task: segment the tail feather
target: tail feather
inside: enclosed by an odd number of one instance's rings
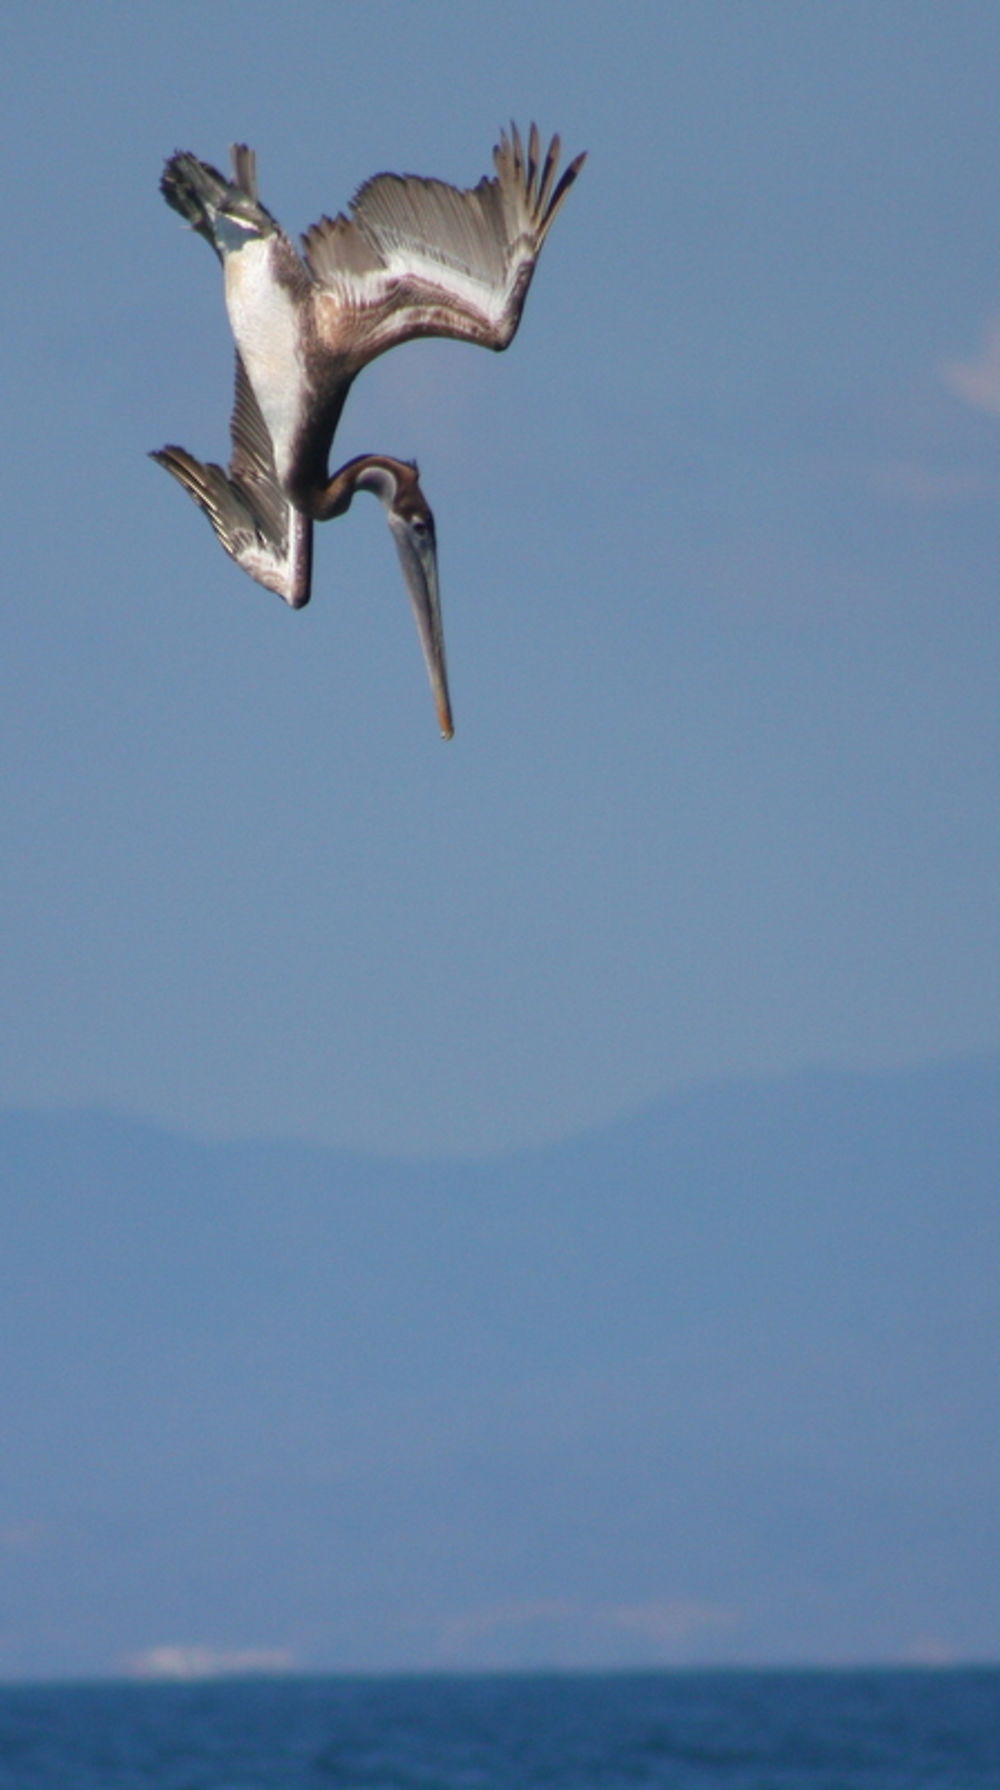
[[[233,168],[234,182],[254,203],[259,201],[256,171],[256,151],[244,144],[233,144],[230,151]]]
[[[257,198],[255,154],[246,145],[234,145],[232,152],[235,180],[227,180],[216,168],[186,152],[177,152],[166,163],[160,184],[161,193],[168,204],[221,255],[225,246],[225,222],[235,223],[241,231],[269,235],[278,229],[278,224]]]

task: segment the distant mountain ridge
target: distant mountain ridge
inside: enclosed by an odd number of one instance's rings
[[[979,1059],[893,1074],[817,1073],[697,1090],[563,1143],[473,1163],[399,1163],[289,1142],[203,1143],[111,1114],[0,1114],[2,1393],[0,1675],[101,1672],[164,1647],[278,1651],[303,1666],[388,1667],[999,1656],[998,1471],[1000,1060]]]
[[[556,1142],[471,1158],[397,1157],[281,1138],[260,1137],[229,1141],[193,1137],[169,1125],[100,1108],[0,1108],[0,1166],[6,1174],[35,1147],[43,1160],[56,1164],[62,1144],[76,1163],[108,1150],[146,1153],[154,1139],[176,1151],[232,1157],[250,1152],[260,1163],[279,1156],[294,1158],[301,1166],[336,1163],[349,1173],[352,1167],[387,1176],[488,1174],[517,1162],[542,1165],[554,1157],[564,1160],[580,1152],[590,1161],[595,1150],[606,1149],[617,1157],[648,1145],[678,1124],[690,1127],[690,1137],[739,1125],[751,1132],[811,1113],[816,1120],[840,1118],[857,1126],[878,1115],[893,1122],[905,1114],[923,1129],[929,1112],[933,1124],[942,1101],[947,1105],[949,1122],[965,1104],[975,1127],[995,1115],[1000,1076],[1000,1054],[981,1054],[898,1070],[809,1069],[771,1079],[730,1077],[664,1096],[619,1117]]]

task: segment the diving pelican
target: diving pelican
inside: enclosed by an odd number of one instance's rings
[[[160,184],[163,196],[214,249],[222,262],[227,310],[237,349],[230,466],[203,464],[175,444],[152,453],[205,511],[224,549],[249,575],[297,609],[310,601],[313,523],[344,514],[357,491],[371,491],[383,504],[410,596],[443,737],[454,734],[439,603],[434,519],[421,489],[416,465],[380,453],[357,456],[329,475],[329,449],[353,380],[366,364],[399,343],[418,337],[453,337],[501,352],[514,337],[542,244],[586,157],[578,155],[556,181],[560,144],[555,136],[542,159],[538,129],[532,124],[526,150],[515,125],[494,150],[496,174],[465,190],[425,177],[378,174],[361,186],[346,214],[323,218],[302,236],[302,255],[258,198],[255,153],[243,144],[231,148],[233,179],[182,151],[169,158]]]

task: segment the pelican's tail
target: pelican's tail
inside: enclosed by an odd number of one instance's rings
[[[186,152],[175,153],[166,164],[159,188],[168,204],[175,210],[222,255],[229,248],[241,246],[249,236],[271,235],[279,228],[276,221],[258,199],[255,154],[245,145],[234,145],[231,151],[235,179],[229,181],[214,167]]]

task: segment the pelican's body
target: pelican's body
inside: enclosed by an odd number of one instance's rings
[[[556,183],[559,142],[554,139],[542,164],[537,130],[532,126],[526,157],[516,128],[494,152],[497,175],[466,191],[414,176],[377,175],[359,190],[347,215],[323,219],[304,234],[301,256],[258,198],[254,154],[244,146],[233,147],[233,180],[182,152],[168,161],[161,185],[165,197],[216,250],[223,264],[226,306],[238,350],[230,468],[202,464],[176,446],[154,454],[206,511],[223,546],[250,575],[298,608],[310,600],[313,522],[343,514],[357,490],[371,490],[382,502],[400,554],[445,738],[453,733],[438,596],[434,523],[414,466],[385,455],[361,455],[329,476],[329,450],[351,383],[363,366],[397,343],[420,336],[450,336],[501,351],[513,338],[543,240],[585,157],[579,155]]]

